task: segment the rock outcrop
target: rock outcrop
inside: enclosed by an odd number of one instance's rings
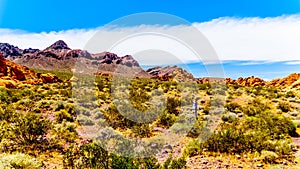
[[[146,72],[150,74],[152,78],[164,81],[176,81],[181,82],[194,81],[195,79],[192,74],[183,69],[176,66],[168,66],[164,67],[156,67],[148,69]]]
[[[231,78],[226,78],[226,84],[233,84],[243,86],[265,86],[266,84],[266,83],[263,79],[256,77],[253,76],[244,78],[241,77],[236,80],[230,79]]]
[[[282,78],[278,78],[271,81],[266,84],[269,86],[282,87],[287,88],[285,87],[290,87],[294,88],[299,87],[300,73],[293,73],[286,77]]]
[[[11,45],[7,43],[0,43],[0,50],[3,55],[5,58],[9,56],[15,57],[20,56],[22,56],[23,52],[24,51],[15,46]]]
[[[35,74],[34,71],[29,69],[28,67],[19,65],[13,62],[9,61],[5,59],[4,58],[2,54],[0,54],[0,86],[2,86],[10,88],[16,88],[20,84],[31,84],[46,83],[50,83],[63,82],[57,76],[49,74]]]

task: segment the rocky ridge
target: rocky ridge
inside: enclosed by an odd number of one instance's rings
[[[117,74],[130,75],[134,74],[138,77],[145,78],[150,78],[149,74],[144,71],[133,57],[129,55],[124,56],[120,57],[115,54],[108,52],[104,52],[96,54],[92,54],[87,51],[79,49],[71,49],[64,41],[60,40],[43,50],[35,49],[30,49],[32,48],[22,50],[12,45],[5,43],[0,44],[0,53],[3,53],[4,57],[13,62],[35,69],[57,71],[71,71],[75,69],[76,73],[93,74],[99,74],[97,75],[106,74],[110,75]]]

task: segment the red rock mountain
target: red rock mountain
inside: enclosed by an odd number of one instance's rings
[[[2,86],[10,88],[15,88],[20,84],[29,84],[48,83],[52,83],[61,82],[61,80],[56,76],[49,74],[35,74],[34,71],[29,69],[28,67],[19,65],[13,62],[9,61],[5,59],[4,58],[2,54],[0,54],[0,86]]]
[[[0,53],[4,54],[6,58],[16,63],[35,69],[47,70],[60,71],[70,71],[74,69],[79,73],[94,74],[108,74],[110,75],[115,74],[130,75],[134,74],[138,77],[150,77],[148,73],[147,73],[141,68],[136,60],[132,56],[128,55],[120,57],[115,54],[107,52],[100,53],[96,54],[91,54],[84,50],[76,49],[74,50],[68,47],[68,45],[64,41],[60,40],[43,50],[33,49],[27,49],[23,50],[8,44],[7,43],[0,45]]]

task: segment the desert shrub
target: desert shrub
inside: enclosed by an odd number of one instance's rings
[[[291,97],[292,98],[296,97],[295,93],[292,91],[288,91],[287,93],[286,91],[285,97],[287,98]]]
[[[279,102],[278,106],[276,107],[279,109],[283,112],[287,112],[291,110],[291,107],[289,103],[287,102]]]
[[[207,83],[205,84],[198,84],[198,89],[201,90],[206,90],[211,88],[211,84]]]
[[[168,97],[167,99],[166,108],[168,112],[168,113],[177,115],[179,114],[179,110],[181,109],[179,109],[181,105],[181,99],[176,97]]]
[[[78,119],[77,119],[80,124],[80,125],[87,126],[93,126],[95,123],[91,120],[92,119],[88,117],[83,115],[78,116]]]
[[[173,159],[173,160],[170,165],[169,168],[170,169],[180,169],[184,168],[186,164],[186,160],[185,159],[181,157],[182,158]]]
[[[115,104],[111,103],[108,108],[105,109],[103,113],[103,115],[105,119],[110,126],[114,128],[120,127],[121,128],[125,128],[134,126],[136,123],[126,118],[122,115],[119,112]]]
[[[226,109],[231,112],[236,112],[239,108],[241,111],[242,107],[242,105],[241,107],[238,103],[234,102],[230,102],[232,103],[227,103],[225,106]]]
[[[210,106],[205,106],[203,110],[203,112],[206,116],[207,115],[210,113]]]
[[[171,114],[166,111],[164,111],[159,118],[158,123],[159,124],[163,126],[168,127],[172,126],[175,122],[177,118],[177,116],[175,114]]]
[[[88,144],[81,146],[79,151],[80,161],[77,165],[77,167],[82,168],[108,168],[109,159],[108,157],[109,155],[107,151],[103,149],[102,145],[101,145],[98,143],[90,143],[92,144]]]
[[[226,94],[226,88],[220,87],[218,87],[212,91],[212,94],[217,95],[215,94],[224,95]]]
[[[59,111],[65,108],[64,104],[66,104],[62,101],[57,101],[54,105],[54,111]]]
[[[23,100],[19,100],[15,105],[16,105],[16,109],[25,111],[29,111],[33,110],[33,109],[35,106],[35,102],[33,100],[27,99],[21,99]]]
[[[20,145],[27,145],[40,142],[46,135],[50,129],[51,129],[52,125],[48,119],[39,114],[28,112],[30,113],[20,114],[20,117],[15,119],[15,123],[11,128],[11,140]]]
[[[12,105],[10,104],[11,105],[0,106],[0,120],[1,120],[9,122],[13,122],[18,116],[18,115]]]
[[[138,124],[132,127],[132,129],[133,133],[135,137],[143,138],[145,137],[149,137],[151,136],[152,128],[149,124]]]
[[[139,159],[138,164],[139,162],[139,168],[152,169],[159,169],[161,168],[160,164],[159,164],[157,159],[154,157],[149,157],[147,158]]]
[[[73,142],[78,138],[78,134],[76,130],[76,124],[69,122],[64,121],[60,124],[56,124],[54,127],[54,131],[53,132],[54,138],[52,139],[55,139],[54,142],[60,142],[64,144],[66,142]]]
[[[99,143],[92,143],[88,144],[85,144],[79,147],[72,145],[67,151],[64,156],[63,161],[64,168],[101,168],[108,169],[109,167],[109,155],[107,151],[103,149],[102,145]]]
[[[188,137],[192,137],[194,138],[199,136],[199,134],[201,134],[203,127],[203,123],[199,118],[194,124],[192,128],[187,135]]]
[[[74,120],[71,114],[68,113],[67,110],[62,109],[60,110],[55,112],[56,117],[55,115],[55,117],[57,122],[60,123],[64,120],[68,121],[73,122]]]
[[[202,145],[199,140],[195,139],[191,140],[188,144],[186,144],[183,150],[183,156],[192,157],[198,155],[202,152]]]
[[[261,154],[261,158],[263,162],[272,164],[276,163],[276,161],[279,157],[275,152],[271,151],[262,151]]]
[[[180,158],[173,159],[172,156],[169,156],[169,157],[164,163],[161,167],[161,169],[181,169],[185,167],[186,163],[186,161],[184,157],[180,157]]]
[[[168,163],[165,168],[159,164],[157,159],[153,157],[143,158],[137,158],[135,159],[131,157],[123,157],[112,153],[108,153],[100,143],[89,143],[79,147],[72,145],[67,151],[63,159],[64,168],[70,168],[74,169],[81,168],[91,168],[99,169],[97,168],[110,169],[141,169],[139,168],[148,169],[174,169],[172,168],[179,169],[184,168],[186,162],[184,158],[181,158],[172,160],[172,158],[168,159]]]
[[[121,157],[114,154],[110,155],[112,156],[112,164],[111,168],[114,169],[137,169],[139,168],[137,164],[134,163],[134,159],[133,158],[125,157]]]
[[[20,153],[17,153],[13,154],[1,154],[0,161],[0,167],[3,169],[39,169],[43,166],[41,162],[40,162],[34,158],[28,155]]]
[[[270,108],[266,102],[263,102],[259,99],[255,99],[250,102],[249,101],[249,105],[243,107],[243,113],[249,116],[255,116],[260,114],[265,111],[270,109]]]
[[[294,135],[296,130],[295,126],[293,124],[289,119],[271,114],[266,112],[265,112],[256,117],[252,116],[247,118],[242,121],[233,121],[233,123],[221,123],[221,127],[219,131],[214,133],[203,145],[206,148],[211,151],[221,152],[226,153],[232,153],[255,152],[260,152],[264,150],[276,152],[280,157],[284,157],[286,155],[290,155],[292,150],[288,141],[290,139],[290,135]],[[274,143],[270,143],[271,139]]]
[[[251,105],[247,105],[249,106],[245,106],[243,109],[243,113],[249,116],[254,116],[261,113],[262,112],[261,109],[258,108]]]
[[[169,128],[172,132],[177,133],[183,133],[181,134],[185,133],[184,134],[188,132],[189,131],[191,126],[190,126],[185,123],[175,122],[177,123],[175,123]]]
[[[228,122],[232,122],[237,119],[237,115],[235,113],[229,112],[230,113],[223,114],[221,118],[223,121]]]

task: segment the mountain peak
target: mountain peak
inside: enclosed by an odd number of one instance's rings
[[[70,50],[70,49],[66,43],[62,40],[59,40],[57,41],[53,44],[47,48],[45,49],[47,50],[51,50],[52,49],[56,50],[65,49]]]
[[[0,53],[2,53],[5,59],[8,56],[21,56],[22,54],[22,50],[20,49],[16,46],[11,45],[7,43],[0,43]]]

